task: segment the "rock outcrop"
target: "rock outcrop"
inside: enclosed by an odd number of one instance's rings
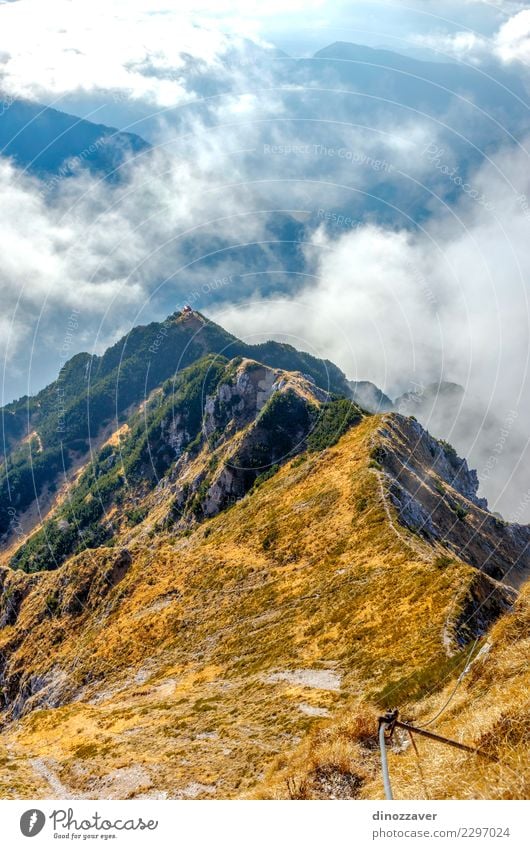
[[[442,545],[450,552],[494,578],[517,587],[530,571],[530,526],[507,523],[488,510],[487,501],[477,496],[479,483],[476,471],[468,468],[467,462],[459,457],[451,446],[433,438],[416,420],[397,414],[392,414],[385,417],[373,450],[374,456],[384,472],[386,492],[402,524],[424,539]]]

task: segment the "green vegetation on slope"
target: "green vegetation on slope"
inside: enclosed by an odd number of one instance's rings
[[[117,533],[124,525],[130,528],[147,517],[148,509],[142,502],[154,489],[183,453],[187,453],[189,462],[204,447],[203,416],[206,396],[214,397],[213,409],[218,428],[206,444],[210,456],[202,476],[197,477],[193,487],[187,482],[179,488],[165,523],[167,528],[181,521],[201,521],[208,514],[205,506],[211,484],[218,471],[216,456],[211,454],[216,439],[221,446],[225,437],[223,428],[228,428],[241,399],[235,392],[224,402],[216,391],[220,384],[234,386],[241,360],[229,362],[219,355],[209,355],[183,371],[173,380],[166,381],[141,411],[132,415],[118,444],[113,439],[100,449],[54,515],[15,552],[10,561],[12,568],[30,572],[55,569],[68,557],[87,548],[113,544]],[[221,469],[229,469],[232,477],[231,489],[218,496],[218,509],[222,509],[250,490],[258,478],[270,477],[282,462],[305,450],[317,451],[333,445],[348,428],[360,421],[362,413],[353,403],[344,399],[335,399],[320,406],[289,388],[273,393],[263,408],[251,422],[251,433],[241,421],[239,426],[245,434],[235,452]],[[248,374],[264,369],[258,364],[250,363],[245,367]]]
[[[361,419],[363,414],[357,405],[346,399],[339,398],[323,405],[313,429],[307,440],[308,451],[321,451],[337,443],[341,436],[351,427],[358,423]]]
[[[212,392],[223,374],[226,361],[221,357],[209,356],[185,370],[174,380],[167,381],[145,410],[131,417],[129,433],[119,447],[107,444],[100,450],[71,491],[68,500],[49,521],[22,546],[17,551],[10,561],[11,567],[29,572],[56,568],[69,556],[86,548],[92,548],[109,542],[116,532],[113,523],[105,517],[112,503],[119,506],[127,499],[144,495],[158,483],[177,456],[163,431],[179,418],[181,431],[188,435],[187,444],[191,443],[197,436],[201,426],[203,396]]]
[[[90,442],[101,433],[102,428],[114,420],[117,426],[127,418],[127,411],[143,402],[153,390],[207,354],[223,354],[230,358],[240,356],[258,360],[273,367],[299,371],[309,375],[322,388],[347,395],[349,390],[343,373],[333,364],[296,350],[291,346],[271,341],[255,346],[246,344],[198,314],[189,319],[177,313],[162,322],[137,327],[100,356],[79,353],[67,362],[54,382],[33,397],[23,397],[0,410],[0,451],[6,450],[7,455],[0,469],[0,536],[8,532],[14,511],[23,512],[42,492],[46,483],[56,487],[60,475],[69,469],[75,456],[88,452]],[[34,432],[39,436],[38,450],[24,448],[20,453],[22,439]]]

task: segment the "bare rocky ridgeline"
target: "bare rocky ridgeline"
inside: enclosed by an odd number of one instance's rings
[[[385,417],[374,452],[376,459],[383,469],[386,490],[402,524],[426,541],[442,544],[447,550],[491,577],[517,588],[527,576],[530,569],[530,527],[526,525],[510,524],[488,510],[487,500],[477,497],[479,481],[475,470],[470,470],[466,461],[458,456],[450,445],[434,438],[414,419],[398,414],[392,414]]]

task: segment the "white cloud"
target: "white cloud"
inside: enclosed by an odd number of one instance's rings
[[[496,30],[489,35],[477,30],[470,29],[453,31],[438,27],[429,32],[412,34],[411,39],[412,43],[437,51],[445,57],[475,64],[481,64],[495,58],[506,64],[519,61],[530,65],[530,8],[517,9],[512,3],[511,8],[515,13],[502,22]],[[509,4],[505,11],[510,11]]]
[[[119,0],[94,0],[90,3],[55,0],[45,4],[36,0],[20,0],[0,7],[0,31],[1,83],[6,92],[20,96],[48,101],[73,92],[90,92],[96,90],[123,91],[133,98],[164,106],[179,104],[189,95],[186,82],[187,57],[191,56],[211,70],[220,69],[220,59],[229,48],[243,49],[243,39],[238,36],[228,36],[218,29],[210,29],[196,25],[190,7],[170,3],[152,4],[135,0],[126,3]]]
[[[529,343],[526,281],[530,276],[530,212],[526,213],[524,195],[530,196],[526,153],[503,152],[469,178],[478,193],[488,196],[489,209],[464,197],[453,213],[442,210],[417,233],[366,225],[333,238],[321,229],[315,233],[310,253],[316,260],[316,278],[295,298],[286,297],[272,305],[259,301],[229,309],[225,314],[229,325],[239,331],[257,330],[265,314],[270,329],[285,332],[289,327],[335,359],[352,377],[368,377],[381,383],[387,391],[398,392],[414,373],[426,381],[441,376],[467,384],[476,392],[495,388],[492,378],[498,367],[511,377],[502,388],[515,397],[526,376],[524,370]]]
[[[475,64],[480,63],[492,49],[490,40],[478,33],[469,30],[456,32],[431,32],[423,34],[416,34],[411,37],[411,43],[428,48],[439,53],[449,60],[454,59]]]
[[[124,165],[119,184],[97,179],[81,169],[75,176],[44,182],[23,173],[8,159],[0,158],[0,254],[3,258],[0,270],[0,295],[5,329],[15,322],[16,328],[3,352],[12,369],[19,370],[26,354],[28,339],[43,315],[52,323],[47,332],[53,336],[53,326],[60,329],[63,312],[74,308],[82,311],[85,330],[95,327],[108,312],[113,318],[106,323],[112,328],[96,343],[99,350],[124,326],[125,314],[133,324],[143,309],[150,318],[160,315],[149,305],[159,287],[164,294],[163,302],[175,308],[182,300],[183,292],[192,289],[199,274],[202,282],[211,278],[213,265],[201,256],[226,244],[243,244],[263,240],[268,222],[239,171],[240,161],[237,151],[243,140],[238,124],[226,127],[220,136],[208,133],[204,126],[196,124],[178,156],[157,149],[141,159]],[[251,112],[259,106],[255,101],[244,101],[245,114],[252,127]],[[237,262],[232,259],[226,274],[237,272]],[[46,380],[56,373],[52,357]],[[223,116],[231,117],[230,101],[223,108]],[[87,343],[78,338],[76,350]],[[222,268],[222,253],[217,262]]]
[[[20,0],[0,5],[0,86],[8,93],[48,103],[74,94],[87,96],[95,92],[121,93],[134,101],[165,108],[185,103],[191,95],[190,71],[205,75],[227,75],[223,60],[238,53],[251,67],[256,44],[266,48],[272,42],[291,42],[296,55],[296,42],[308,41],[315,50],[339,39],[401,47],[421,43],[450,55],[475,61],[493,50],[488,37],[492,21],[501,18],[494,4],[445,2],[427,10],[424,3],[413,0],[383,0],[380,4],[348,0],[296,0],[261,3],[256,0],[229,0],[221,4],[213,0],[198,3],[191,0],[94,0],[90,3],[79,0]],[[506,61],[526,56],[527,11],[522,10],[502,25],[493,43],[493,49]],[[520,4],[509,3],[502,6],[507,13],[519,9]],[[470,14],[476,30],[467,25]],[[489,25],[479,25],[483,18]]]
[[[510,62],[517,60],[530,64],[530,9],[524,9],[512,17],[500,27],[495,39],[495,49],[498,56],[505,62]]]
[[[462,422],[452,420],[447,427],[456,432],[460,450],[468,452],[479,469],[484,467],[499,435],[480,428],[481,410],[485,410],[501,421],[516,409],[519,424],[530,418],[530,312],[527,282],[530,277],[530,183],[526,153],[503,152],[473,175],[473,185],[488,195],[493,209],[462,200],[453,213],[439,213],[426,226],[426,231],[413,233],[366,226],[332,239],[321,230],[316,233],[310,250],[317,258],[315,276],[299,294],[270,301],[260,299],[216,311],[215,318],[236,334],[252,337],[261,334],[287,340],[335,361],[353,379],[372,379],[393,397],[414,387],[443,379],[457,382],[465,387],[476,430],[466,433]],[[525,428],[513,430],[498,467],[487,482],[486,491],[505,510],[514,514],[526,483],[524,472],[530,459]]]
[[[233,245],[266,239],[270,209],[296,209],[315,214],[318,207],[343,211],[360,193],[394,185],[397,204],[414,212],[413,178],[433,181],[442,194],[455,188],[420,151],[435,140],[431,123],[407,120],[389,127],[385,111],[365,131],[350,126],[350,105],[335,109],[332,117],[345,125],[338,131],[331,122],[298,122],[295,102],[264,92],[224,98],[209,109],[209,124],[192,118],[175,139],[162,126],[160,140],[171,143],[175,158],[158,153],[130,171],[122,184],[97,183],[85,174],[61,181],[56,196],[41,196],[42,186],[0,159],[0,207],[2,211],[0,289],[3,305],[0,332],[8,334],[8,351],[15,368],[21,369],[30,334],[42,314],[50,311],[49,344],[63,337],[56,317],[73,308],[81,310],[83,330],[75,346],[92,348],[92,332],[107,311],[113,316],[97,339],[99,349],[120,331],[144,318],[157,285],[176,294],[175,273],[185,265],[184,284],[192,289],[198,276],[209,273],[202,252],[215,250],[227,238]],[[518,397],[527,398],[528,314],[524,281],[530,277],[530,223],[518,194],[530,195],[526,157],[510,153],[497,159],[501,174],[491,166],[470,177],[470,184],[494,203],[493,213],[467,199],[456,209],[465,226],[438,209],[425,234],[366,225],[334,238],[321,227],[305,254],[317,277],[292,276],[293,281],[310,280],[301,293],[261,300],[216,311],[215,318],[241,335],[287,337],[292,344],[336,361],[353,378],[371,379],[392,393],[410,388],[409,380],[454,379],[500,410],[520,406],[522,420],[530,411]],[[252,60],[252,47],[240,35],[264,35],[306,15],[309,27],[316,23],[321,46],[339,36],[327,28],[327,14],[340,21],[344,3],[224,3],[151,3],[139,0],[86,3],[61,0],[21,0],[0,7],[0,66],[5,90],[50,102],[77,93],[116,90],[150,110],[185,102],[191,96],[193,72],[237,81],[238,59]],[[492,40],[465,29],[431,35],[441,19],[428,15],[431,45],[473,63],[495,53],[505,62],[526,58],[529,12],[520,11],[492,31]],[[265,156],[264,144],[323,144],[367,156],[366,164],[312,151],[298,156]],[[240,292],[242,299],[277,272],[263,245],[263,268],[245,267],[245,257],[231,261],[226,274],[245,272]],[[405,175],[401,183],[392,184],[387,172],[375,172],[368,162],[386,158]],[[255,89],[271,85],[258,67]],[[196,240],[190,253],[182,250],[184,234]],[[345,29],[346,37],[355,40],[356,30]],[[445,118],[451,126],[458,126],[458,117]],[[237,151],[255,149],[248,159]],[[35,389],[51,375],[37,379]]]

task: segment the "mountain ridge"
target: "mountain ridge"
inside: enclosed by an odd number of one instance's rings
[[[207,353],[227,353],[232,356],[246,356],[279,366],[310,373],[322,389],[349,395],[346,378],[334,364],[297,351],[292,346],[271,341],[252,346],[245,344],[196,311],[189,314],[177,311],[162,322],[136,327],[99,357],[80,352],[66,362],[56,380],[32,397],[25,396],[2,408],[2,444],[4,453],[3,473],[0,479],[0,534],[5,534],[12,525],[13,511],[24,511],[37,499],[48,484],[57,487],[71,467],[77,468],[81,457],[90,456],[90,446],[108,423],[123,424],[132,409],[144,402],[153,390]]]
[[[470,778],[464,758],[443,762],[452,775],[464,775],[468,793],[523,794],[525,778],[513,768],[523,761],[522,695],[528,670],[521,666],[528,596],[524,583],[530,571],[530,526],[505,524],[477,494],[478,476],[447,442],[433,438],[414,418],[392,411],[372,415],[349,398],[330,390],[322,362],[275,342],[251,349],[281,363],[273,366],[241,354],[250,348],[186,309],[94,362],[82,357],[69,366],[74,380],[90,365],[106,387],[128,352],[130,366],[143,365],[130,392],[151,372],[142,354],[155,344],[153,358],[169,343],[172,365],[188,353],[192,362],[153,387],[110,424],[87,462],[47,520],[0,565],[0,721],[9,781],[4,794],[21,798],[55,797],[58,792],[77,798],[379,798],[381,791],[374,758],[378,711],[398,704],[403,713],[423,719],[470,662],[470,651],[484,650],[473,671],[477,687],[494,678],[511,682],[504,693],[490,682],[480,729],[467,731],[469,742],[487,746],[511,766]],[[404,798],[416,792],[406,749],[391,750]],[[458,707],[468,718],[474,693],[466,688]],[[450,779],[436,784],[440,798],[452,794]],[[512,649],[498,640],[511,628],[515,630]],[[499,722],[509,728],[509,736],[493,737]],[[157,379],[170,365],[158,363]],[[207,352],[213,339],[221,350]],[[302,368],[285,370],[285,360]]]
[[[71,115],[48,106],[17,98],[6,98],[7,106],[0,115],[0,155],[12,158],[18,166],[46,180],[51,191],[57,180],[75,173],[76,169],[86,166],[95,173],[101,173],[108,178],[117,179],[116,174],[128,155],[140,155],[150,150],[150,145],[138,135]]]
[[[10,781],[19,795],[39,793],[38,782],[21,771],[28,760],[41,759],[75,798],[111,797],[198,798],[277,794],[278,755],[284,768],[296,770],[300,738],[309,741],[314,732],[340,735],[344,715],[362,714],[364,726],[375,738],[374,705],[388,706],[389,700],[421,716],[427,684],[435,698],[460,667],[473,639],[484,645],[492,624],[512,609],[516,592],[465,561],[441,539],[410,529],[392,500],[392,484],[402,480],[390,457],[397,447],[394,427],[410,441],[409,471],[431,474],[424,447],[415,448],[420,428],[413,420],[391,414],[361,417],[329,448],[290,459],[257,487],[213,516],[187,527],[154,530],[158,507],[121,535],[115,546],[84,549],[53,571],[30,574],[1,567],[0,644],[3,734],[19,761]],[[480,536],[483,508],[471,501],[475,479],[442,444],[423,434],[447,480],[438,509],[450,514],[449,497],[467,505],[468,515],[454,518],[457,527],[468,523]],[[357,750],[357,733],[350,732],[347,760],[326,759],[326,773],[344,784],[345,798],[381,793],[367,754],[361,772],[349,765]],[[327,783],[320,781],[317,797],[334,795]],[[263,768],[274,770],[269,784],[264,784]],[[439,525],[441,515],[433,510],[432,522]],[[346,776],[361,775],[351,787]],[[423,487],[414,496],[422,503]]]

